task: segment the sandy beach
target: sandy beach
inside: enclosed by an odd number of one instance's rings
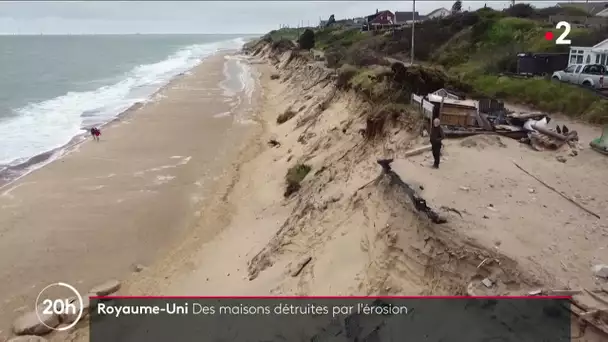
[[[135,265],[147,266],[181,240],[190,227],[200,219],[202,205],[222,174],[232,168],[230,163],[254,126],[240,123],[234,118],[248,116],[249,103],[245,101],[229,115],[231,103],[225,101],[219,84],[223,79],[224,54],[208,58],[190,72],[172,82],[156,95],[154,100],[130,111],[104,129],[100,142],[96,143],[89,138],[64,157],[0,189],[0,271],[1,285],[0,341],[10,335],[10,322],[22,312],[30,310],[39,291],[48,284],[61,281],[71,284],[84,294],[97,283],[112,279],[121,279],[134,272]]]

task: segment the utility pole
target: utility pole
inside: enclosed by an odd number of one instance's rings
[[[412,26],[411,49],[411,56],[410,65],[413,65],[414,61],[414,42],[415,34],[414,36],[415,22],[415,0],[413,0],[412,22]]]

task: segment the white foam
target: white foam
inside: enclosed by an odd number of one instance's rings
[[[112,85],[99,88],[93,91],[83,92],[69,92],[62,96],[36,103],[32,103],[14,110],[18,114],[13,118],[0,123],[0,164],[16,164],[21,163],[34,156],[65,145],[75,136],[83,132],[83,126],[99,125],[110,121],[122,112],[138,102],[145,102],[157,91],[174,77],[183,73],[200,63],[204,58],[220,51],[238,49],[244,44],[244,40],[240,38],[234,40],[185,47],[161,62],[138,66],[123,76],[122,80]],[[163,96],[157,95],[155,101]]]

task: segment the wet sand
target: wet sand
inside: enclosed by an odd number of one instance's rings
[[[147,265],[167,251],[188,231],[188,227],[199,220],[201,204],[217,179],[222,173],[247,137],[253,126],[235,123],[232,116],[216,115],[230,111],[230,105],[222,95],[223,91],[218,84],[224,78],[223,71],[224,55],[217,55],[206,60],[188,74],[172,82],[156,96],[156,100],[128,114],[105,128],[98,143],[89,138],[64,157],[0,189],[0,280],[0,304],[0,341],[10,335],[10,322],[22,312],[32,309],[37,295],[42,288],[54,282],[67,282],[84,294],[94,285],[112,278],[121,279],[132,273],[134,264]],[[247,108],[241,107],[237,111],[248,112]]]

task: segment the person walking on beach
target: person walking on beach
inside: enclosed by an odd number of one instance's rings
[[[101,133],[99,129],[95,127],[91,128],[90,132],[93,137],[95,141],[99,141],[100,140],[99,135],[100,137]]]
[[[439,168],[440,158],[442,145],[442,141],[445,136],[443,131],[440,125],[440,118],[435,118],[432,125],[430,135],[430,141],[432,149],[432,152],[434,160],[433,168]]]

